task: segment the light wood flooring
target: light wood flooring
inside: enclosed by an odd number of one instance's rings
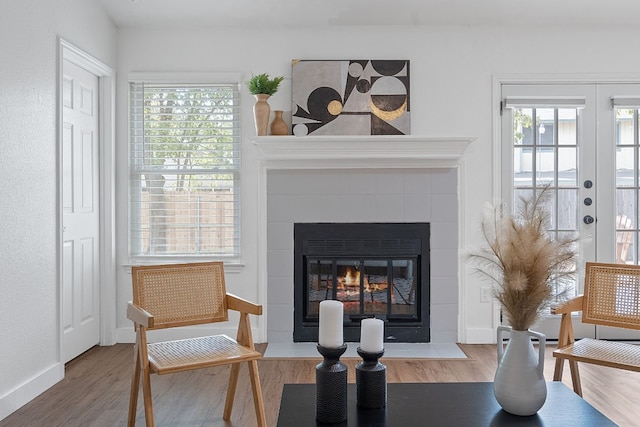
[[[61,426],[126,426],[132,356],[132,344],[119,344],[112,347],[95,347],[67,365],[65,379],[0,422],[0,426],[32,426],[36,427]],[[152,389],[154,396],[154,410],[157,426],[219,426],[248,427],[255,426],[255,416],[248,377],[248,369],[243,364],[231,422],[224,422],[221,418],[228,372],[226,367],[162,376],[152,375]],[[462,360],[413,360],[385,359],[388,382],[483,382],[492,381],[496,366],[496,345],[460,345],[470,359]],[[581,369],[585,400],[621,426],[640,426],[640,373],[582,364]],[[314,383],[316,360],[263,360],[258,363],[266,409],[266,416],[269,426],[276,426],[283,383]],[[554,360],[551,354],[553,348],[548,346],[546,353],[545,375],[550,382],[553,372]],[[344,361],[348,368],[349,382],[355,382],[355,365],[358,359],[349,359]],[[144,426],[142,401],[139,397],[137,425]],[[569,370],[567,366],[564,381],[570,388]],[[258,345],[260,350],[264,351],[264,345]]]

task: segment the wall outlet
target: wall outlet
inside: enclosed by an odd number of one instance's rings
[[[491,288],[486,286],[480,288],[480,302],[483,303],[489,303],[491,302],[493,297],[491,292]]]

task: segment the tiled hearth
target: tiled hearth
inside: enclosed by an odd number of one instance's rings
[[[384,359],[463,359],[467,358],[466,354],[462,351],[458,345],[454,343],[385,343],[384,354]],[[264,355],[264,359],[305,359],[314,358],[321,359],[322,357],[317,350],[317,343],[304,342],[300,343],[279,343],[269,342]],[[347,345],[347,349],[341,358],[360,358],[356,351],[360,343],[350,342]]]
[[[471,139],[435,139],[416,137],[377,137],[255,137],[254,144],[262,151],[260,200],[262,229],[267,229],[260,248],[262,258],[261,283],[267,296],[266,311],[266,341],[272,343],[293,342],[293,223],[299,222],[431,222],[431,342],[456,343],[458,331],[458,285],[459,263],[458,247],[459,213],[459,177],[460,158]]]

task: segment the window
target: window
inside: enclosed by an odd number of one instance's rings
[[[185,79],[158,79],[133,76],[130,80],[130,147],[129,210],[130,253],[132,257],[161,256],[200,256],[239,257],[240,135],[239,76],[225,76],[207,79],[190,77]]]
[[[521,210],[521,198],[548,186],[549,202],[548,206],[551,222],[547,231],[550,236],[573,235],[579,233],[578,207],[579,199],[578,159],[580,110],[584,107],[584,99],[565,98],[533,99],[520,99],[516,97],[506,97],[504,104],[510,111],[510,127],[513,131],[507,139],[512,155],[511,182],[509,186],[512,190],[512,212]],[[577,290],[574,283],[556,283],[559,292],[568,292],[572,297]]]
[[[640,109],[640,98],[618,97],[611,97],[615,118],[614,131],[616,152],[615,157],[616,225],[616,255],[615,262],[622,264],[638,264],[637,246],[639,232],[637,211],[640,204],[640,171],[639,160],[640,140],[638,130],[638,124]]]

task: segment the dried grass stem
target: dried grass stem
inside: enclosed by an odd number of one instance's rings
[[[482,232],[487,245],[478,252],[470,255],[470,259],[479,273],[488,278],[494,283],[494,295],[501,305],[509,323],[515,330],[528,330],[550,305],[563,297],[567,283],[572,282],[575,272],[576,246],[577,238],[572,234],[552,236],[545,230],[550,222],[549,212],[545,205],[549,195],[548,186],[541,191],[528,198],[521,198],[520,208],[516,215],[502,215],[500,207],[492,207],[492,217],[482,222]]]

